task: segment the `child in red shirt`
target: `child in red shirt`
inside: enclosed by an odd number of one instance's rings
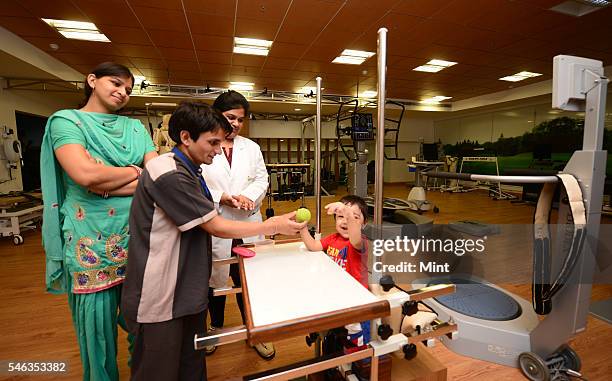
[[[333,260],[364,286],[368,289],[367,255],[367,242],[361,232],[367,217],[367,207],[364,200],[360,197],[352,195],[346,195],[338,202],[331,203],[325,206],[327,214],[335,214],[336,232],[320,240],[315,240],[310,234],[306,226],[299,232],[306,247],[311,251],[324,251]],[[362,346],[368,343],[370,339],[369,322],[350,324],[346,326],[349,336],[348,340],[358,347]]]

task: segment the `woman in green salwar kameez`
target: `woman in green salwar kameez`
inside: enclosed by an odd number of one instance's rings
[[[127,104],[135,78],[125,66],[113,63],[99,64],[87,77],[85,87],[86,103],[80,110],[60,110],[49,118],[44,135],[41,154],[41,178],[44,203],[43,228],[43,243],[46,255],[46,286],[50,293],[67,293],[79,345],[83,369],[83,379],[99,381],[119,379],[116,357],[117,353],[117,325],[124,325],[119,310],[121,287],[125,274],[129,233],[128,215],[133,194],[143,165],[157,155],[150,136],[140,121],[114,114]]]

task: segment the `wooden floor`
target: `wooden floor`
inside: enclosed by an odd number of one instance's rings
[[[82,376],[77,345],[65,295],[59,296],[44,293],[44,259],[39,232],[25,233],[25,244],[14,247],[9,239],[0,239],[0,278],[2,282],[0,289],[0,360],[29,361],[68,361],[69,374],[62,376],[19,376],[9,377],[0,373],[0,379],[17,380],[79,380]],[[441,209],[439,214],[428,213],[438,223],[466,219],[492,223],[531,223],[534,210],[532,206],[521,204],[512,204],[508,201],[493,201],[483,193],[456,194],[429,192],[427,197]],[[209,379],[214,380],[228,379],[287,364],[312,356],[312,350],[306,345],[303,337],[276,342],[277,354],[275,359],[268,362],[259,358],[253,350],[243,343],[236,343],[220,347],[207,361]],[[612,372],[612,351],[609,346],[612,341],[612,325],[589,316],[588,329],[572,340],[571,344],[581,357],[583,364],[583,373],[589,381],[610,379]],[[447,368],[450,380],[523,380],[519,370],[456,355],[439,344],[430,349]],[[127,348],[125,334],[121,331],[119,339],[119,362],[122,381],[129,379],[129,370],[127,366]],[[385,185],[385,197],[407,198],[408,188],[402,185]],[[240,324],[235,300],[230,301],[226,318],[227,327]],[[612,286],[599,286],[594,288],[592,300],[600,300],[612,297]],[[296,209],[300,201],[274,203],[277,214]],[[530,299],[530,285],[508,286],[512,292]],[[322,216],[322,231],[325,235],[334,231],[334,222],[330,216]],[[314,198],[308,198],[306,204],[308,208],[314,209]],[[337,197],[323,197],[323,204],[337,200]]]

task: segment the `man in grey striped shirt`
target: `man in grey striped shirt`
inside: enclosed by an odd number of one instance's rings
[[[207,105],[186,102],[181,104],[173,114],[169,123],[169,135],[178,144],[173,150],[148,162],[138,184],[131,207],[129,254],[126,279],[123,286],[122,309],[131,333],[135,335],[135,344],[132,359],[132,380],[182,380],[206,380],[205,351],[195,351],[193,343],[194,334],[205,330],[205,321],[208,302],[208,283],[211,267],[211,235],[226,238],[238,238],[257,235],[296,234],[307,224],[294,221],[295,212],[256,223],[227,220],[218,215],[208,189],[201,173],[200,164],[211,164],[214,156],[221,153],[220,144],[231,131],[231,127],[223,115]]]

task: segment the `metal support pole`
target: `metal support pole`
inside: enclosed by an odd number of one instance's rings
[[[383,189],[384,180],[383,175],[384,162],[385,110],[386,96],[385,92],[386,86],[386,48],[387,28],[380,28],[378,31],[378,84],[377,88],[378,98],[378,111],[377,124],[376,149],[375,172],[375,188],[374,197],[375,201],[374,212],[374,224],[380,227],[382,223]]]
[[[321,145],[321,89],[322,77],[316,77],[317,96],[316,101],[316,114],[315,137],[315,177],[314,192],[316,199],[316,234],[321,234]]]
[[[594,86],[586,93],[586,103],[583,144],[583,150],[588,151],[598,151],[602,149],[603,144],[604,128],[600,128],[605,125],[605,111],[607,88],[609,80],[605,77],[597,74],[587,69],[584,77],[586,81],[592,78]]]

